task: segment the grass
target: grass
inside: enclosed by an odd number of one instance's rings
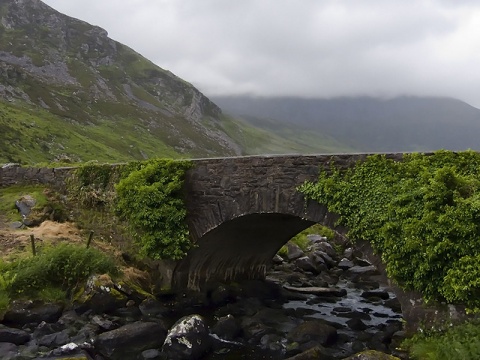
[[[264,154],[278,154],[297,153],[301,154],[324,153],[331,153],[352,152],[352,149],[341,144],[319,132],[312,131],[308,131],[296,128],[284,126],[276,122],[276,125],[261,123],[253,125],[248,120],[233,118],[224,114],[221,120],[221,124],[224,131],[244,148],[245,155]]]
[[[21,221],[21,216],[16,207],[15,202],[23,196],[26,195],[30,195],[36,200],[36,204],[34,209],[42,209],[50,203],[45,191],[47,189],[43,186],[33,185],[28,186],[12,186],[4,188],[0,188],[0,213],[4,214],[9,221]]]
[[[308,238],[308,235],[317,234],[322,236],[326,236],[327,240],[332,240],[334,236],[334,232],[329,228],[319,224],[315,224],[299,233],[288,241],[293,243],[300,247],[304,251],[306,251],[311,242]],[[285,245],[279,250],[278,254],[282,256],[286,256],[288,252],[287,244]]]
[[[419,334],[408,340],[404,343],[413,359],[422,360],[435,360],[450,359],[475,360],[480,359],[480,323],[478,320],[475,322],[471,322],[449,328],[445,331],[438,332],[425,335]]]

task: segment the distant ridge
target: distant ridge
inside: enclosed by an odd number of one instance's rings
[[[329,99],[309,99],[290,97],[213,96],[212,100],[228,113],[243,117],[255,126],[264,126],[267,118],[269,123],[279,122],[305,130],[320,131],[329,135],[338,141],[360,151],[392,152],[399,151],[427,151],[440,149],[457,150],[475,149],[480,151],[480,110],[456,99],[435,97],[401,97],[385,100],[368,97],[345,97]]]

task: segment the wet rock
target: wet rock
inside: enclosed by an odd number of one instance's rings
[[[321,296],[327,296],[342,297],[347,295],[347,291],[345,289],[339,288],[335,288],[313,287],[304,287],[300,288],[288,286],[284,286],[285,290],[293,291],[306,294],[311,294]]]
[[[285,360],[316,360],[320,359],[325,358],[326,353],[325,348],[321,347],[323,346],[316,346],[312,347],[305,351],[301,353],[288,358]]]
[[[29,333],[23,330],[12,328],[7,327],[2,325],[0,325],[0,343],[12,343],[16,345],[21,345],[26,343],[30,340],[30,336],[31,337]]]
[[[156,349],[148,349],[150,350],[146,350],[141,353],[141,359],[144,360],[153,360],[162,359],[162,356],[160,351]]]
[[[284,260],[280,255],[277,254],[273,257],[272,262],[274,264],[281,264],[285,261]]]
[[[337,267],[343,270],[347,270],[353,267],[354,265],[354,263],[346,258],[344,258],[338,263]]]
[[[375,290],[377,291],[370,290],[372,291],[365,291],[360,295],[364,298],[369,299],[380,299],[385,300],[390,298],[389,292],[381,290]]]
[[[337,337],[337,329],[331,326],[320,320],[310,320],[302,323],[290,331],[287,336],[290,341],[301,343],[305,343],[309,341],[315,341],[319,344],[323,346],[330,345],[336,341]]]
[[[42,336],[36,339],[37,343],[41,346],[45,346],[49,348],[52,348],[62,346],[70,342],[70,338],[67,330],[62,331],[51,334]]]
[[[319,264],[325,263],[329,268],[336,266],[336,261],[325,252],[320,250],[316,250],[312,252],[311,256],[312,260]]]
[[[319,272],[316,265],[314,261],[312,261],[308,256],[304,256],[295,260],[295,266],[300,269],[304,271],[310,272],[314,274],[318,274]]]
[[[90,309],[94,311],[97,314],[109,313],[123,306],[128,300],[125,294],[116,290],[116,286],[109,275],[103,274],[105,275],[92,275],[87,281],[83,292],[76,300],[76,309],[81,312]]]
[[[361,331],[366,329],[367,327],[367,326],[361,319],[355,318],[349,319],[346,323],[350,329],[354,330],[355,331]]]
[[[190,359],[192,360],[199,359],[211,349],[212,341],[210,337],[209,330],[202,317],[196,314],[186,316],[177,321],[169,331],[163,344],[162,351],[169,359]]]
[[[117,329],[100,334],[95,341],[95,348],[104,356],[109,359],[116,360],[126,359],[130,357],[133,358],[145,350],[155,348],[160,348],[165,340],[166,330],[162,324],[153,322],[135,322],[123,326]]]
[[[60,317],[64,306],[60,304],[46,304],[29,301],[14,301],[9,310],[5,313],[3,322],[6,324],[15,324],[15,326],[22,326],[28,323],[33,323],[38,324],[42,322],[56,322]]]
[[[317,234],[309,234],[308,236],[307,234],[307,238],[310,242],[314,243],[321,242],[326,242],[327,240],[328,239],[324,236]]]
[[[353,310],[354,311],[348,311],[344,312],[344,311],[339,312],[334,310],[333,312],[332,310],[332,314],[335,314],[336,316],[353,319],[370,320],[371,320],[371,316],[370,315],[366,313]]]
[[[119,327],[118,325],[104,316],[96,315],[91,318],[92,323],[98,325],[104,331],[109,331]]]
[[[325,252],[329,257],[334,258],[337,256],[337,255],[335,250],[330,243],[323,241],[324,242],[319,242],[315,243],[312,247],[312,250],[317,250],[323,252]]]
[[[88,352],[93,350],[93,346],[90,344],[82,344],[81,346],[74,343],[69,343],[50,351],[45,354],[41,359],[50,360],[66,359],[70,360],[92,360]]]
[[[401,313],[402,311],[401,305],[398,299],[396,298],[393,298],[389,299],[384,302],[384,306],[389,308],[392,310],[397,313]]]
[[[301,248],[297,245],[289,242],[287,245],[287,250],[288,248],[287,255],[287,259],[290,261],[292,261],[304,256],[306,256],[305,255]]]
[[[363,267],[372,266],[372,263],[365,259],[356,257],[354,260],[355,265]]]
[[[354,251],[353,248],[349,248],[345,249],[345,250],[343,254],[343,257],[349,260],[352,260],[353,259],[353,255]]]
[[[285,350],[285,346],[283,344],[283,338],[280,336],[276,334],[265,334],[260,340],[260,348],[272,352],[281,353]]]
[[[348,273],[352,275],[359,275],[368,276],[379,275],[379,273],[377,269],[374,265],[366,266],[359,266],[357,265],[353,267],[349,269],[348,268]]]
[[[145,316],[150,317],[157,317],[166,314],[170,311],[167,307],[160,302],[156,300],[151,298],[147,298],[140,303],[139,308],[140,312]]]
[[[17,358],[18,354],[18,348],[15,344],[7,342],[0,342],[0,359],[5,360],[9,360]]]
[[[222,339],[229,340],[233,340],[238,337],[241,333],[241,327],[233,316],[230,314],[224,317],[221,317],[213,327],[211,332],[216,335]]]
[[[211,292],[210,299],[210,304],[216,306],[226,304],[232,297],[231,291],[230,290],[227,286],[223,285],[219,285]]]
[[[366,350],[351,356],[343,360],[400,360],[400,359],[394,356],[377,351],[373,350]]]

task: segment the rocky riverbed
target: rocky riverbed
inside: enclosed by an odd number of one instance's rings
[[[311,236],[311,244],[306,252],[291,244],[285,257],[276,256],[265,281],[253,280],[231,285],[216,284],[203,293],[187,294],[160,294],[155,298],[147,297],[134,290],[123,287],[102,276],[94,277],[85,289],[83,300],[69,306],[28,301],[16,302],[5,315],[0,328],[0,359],[126,359],[327,359],[396,359],[390,354],[403,358],[408,357],[396,348],[404,337],[400,304],[383,284],[376,268],[353,250],[334,248],[320,236]],[[354,356],[362,351],[363,356]]]

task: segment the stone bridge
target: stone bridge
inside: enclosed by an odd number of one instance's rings
[[[276,252],[293,236],[316,222],[330,227],[334,227],[335,217],[328,213],[325,207],[315,202],[306,203],[303,196],[295,189],[306,180],[315,180],[318,176],[320,169],[329,169],[332,163],[341,168],[345,169],[365,159],[369,154],[339,154],[337,155],[280,155],[198,159],[193,160],[195,166],[186,173],[185,192],[187,211],[187,220],[192,240],[196,245],[189,253],[185,259],[176,264],[172,276],[171,285],[175,288],[197,289],[209,282],[238,280],[249,278],[261,278]],[[72,172],[72,168],[36,168],[13,166],[4,166],[0,171],[0,187],[21,183],[40,183],[52,185],[58,189],[65,189],[65,182]],[[403,153],[394,153],[385,156],[401,160]]]
[[[307,203],[296,188],[307,180],[316,180],[321,169],[329,169],[332,163],[341,168],[346,169],[365,159],[369,154],[341,154],[337,155],[282,155],[203,159],[193,160],[195,166],[186,173],[185,190],[187,213],[187,220],[192,240],[196,244],[184,259],[170,267],[172,277],[170,284],[177,289],[199,289],[210,283],[256,278],[263,278],[274,255],[290,238],[313,224],[318,223],[335,229],[341,235],[346,229],[335,228],[335,215],[329,213],[324,206],[312,201]],[[33,168],[14,166],[0,167],[0,187],[24,183],[48,184],[58,189],[65,189],[65,182],[72,173],[72,168]],[[443,320],[453,318],[464,311],[451,307],[443,309],[426,307],[420,294],[403,291],[396,286],[390,286],[401,302],[404,317],[413,327],[420,322],[434,321],[443,312]],[[384,273],[384,280],[388,282],[380,258],[374,255],[367,241],[358,241],[355,246],[361,252]],[[392,153],[385,156],[398,160],[402,159],[403,153]]]
[[[185,185],[187,206],[187,216],[190,233],[196,246],[175,268],[172,283],[173,287],[197,289],[208,282],[237,280],[248,278],[262,278],[275,253],[294,235],[316,223],[332,227],[336,219],[321,205],[312,201],[307,203],[296,188],[307,180],[315,180],[318,176],[320,169],[329,169],[332,163],[341,168],[348,168],[365,159],[368,154],[344,154],[340,155],[298,155],[258,156],[194,160],[195,166],[187,174]],[[386,154],[391,158],[402,159],[402,154]]]

